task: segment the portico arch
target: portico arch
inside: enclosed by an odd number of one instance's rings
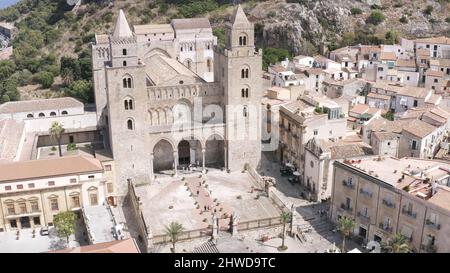
[[[174,169],[174,165],[176,165],[175,158],[175,151],[173,143],[167,139],[163,138],[156,142],[152,149],[152,158],[153,172],[158,173],[163,171],[172,170]]]
[[[205,143],[205,163],[206,167],[215,168],[219,168],[226,167],[226,157],[225,159],[226,153],[226,147],[224,139],[221,135],[217,134],[211,134],[213,135],[209,136]]]

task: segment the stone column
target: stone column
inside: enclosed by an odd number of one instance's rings
[[[228,169],[227,154],[227,144],[225,142],[224,140],[224,166],[226,171]]]
[[[205,157],[206,149],[204,148],[202,148],[202,172],[204,173],[206,172],[205,161]]]
[[[178,175],[178,151],[176,150],[173,151],[174,163],[174,176],[177,177]]]
[[[238,227],[239,217],[236,212],[234,212],[231,218],[231,228],[232,236],[237,236],[238,234]]]
[[[154,179],[154,167],[153,165],[154,155],[152,152],[150,155],[150,167],[149,165],[150,169],[149,171],[150,177],[150,181],[153,181]]]
[[[218,224],[216,220],[217,219],[215,214],[213,214],[212,217],[212,239],[217,239],[218,235],[218,233],[217,224]]]

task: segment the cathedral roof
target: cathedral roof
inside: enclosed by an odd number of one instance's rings
[[[235,27],[247,27],[250,25],[251,25],[246,16],[241,5],[239,4],[237,9],[233,16],[231,21],[234,28]]]
[[[192,29],[211,29],[211,25],[208,19],[206,18],[189,18],[185,19],[173,19],[172,21],[172,25],[175,30]]]
[[[204,82],[199,76],[190,70],[182,64],[176,60],[157,54],[155,54],[146,60],[147,64],[146,71],[148,77],[154,86],[171,86],[183,84],[189,84],[200,83]]]
[[[113,34],[114,37],[126,38],[134,36],[130,28],[124,13],[123,10],[119,10],[119,15],[117,19]]]

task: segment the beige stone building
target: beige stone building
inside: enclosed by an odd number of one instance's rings
[[[53,225],[53,216],[57,213],[70,210],[77,211],[86,206],[96,206],[105,203],[108,196],[113,195],[114,189],[110,180],[112,170],[111,163],[102,164],[99,160],[92,157],[80,156],[70,156],[59,158],[42,160],[24,161],[4,164],[0,164],[0,231],[9,231],[19,229]]]
[[[195,164],[199,168],[216,167],[239,171],[247,164],[257,167],[260,161],[261,141],[259,124],[262,91],[262,50],[255,50],[254,25],[248,21],[240,5],[226,27],[227,39],[226,48],[217,48],[217,38],[213,35],[211,26],[207,18],[175,19],[165,25],[150,25],[130,27],[121,10],[113,33],[109,35],[96,35],[96,41],[92,48],[95,91],[98,123],[106,133],[117,170],[116,175],[119,195],[126,195],[128,180],[141,181],[152,181],[158,172],[172,172],[175,176],[180,168]]]
[[[408,238],[415,252],[450,252],[450,243],[448,235],[450,231],[450,194],[449,181],[450,173],[449,164],[430,160],[407,158],[398,159],[391,157],[377,157],[356,160],[336,161],[334,165],[332,197],[330,212],[331,221],[337,222],[340,217],[347,216],[353,218],[356,222],[354,234],[361,237],[366,241],[375,241],[384,242],[399,232]]]

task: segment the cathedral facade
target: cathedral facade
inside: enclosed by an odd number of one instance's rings
[[[152,181],[159,172],[175,175],[184,167],[195,166],[199,171],[208,168],[221,168],[240,172],[248,165],[256,168],[260,162],[261,144],[261,135],[262,61],[262,51],[255,50],[253,25],[239,5],[226,27],[227,39],[226,48],[219,48],[208,18],[174,19],[169,24],[129,26],[123,11],[119,13],[113,33],[109,35],[96,35],[96,42],[92,47],[94,84],[98,123],[105,133],[105,141],[113,153],[116,169],[116,182],[119,194],[126,194],[128,181],[143,182]]]

